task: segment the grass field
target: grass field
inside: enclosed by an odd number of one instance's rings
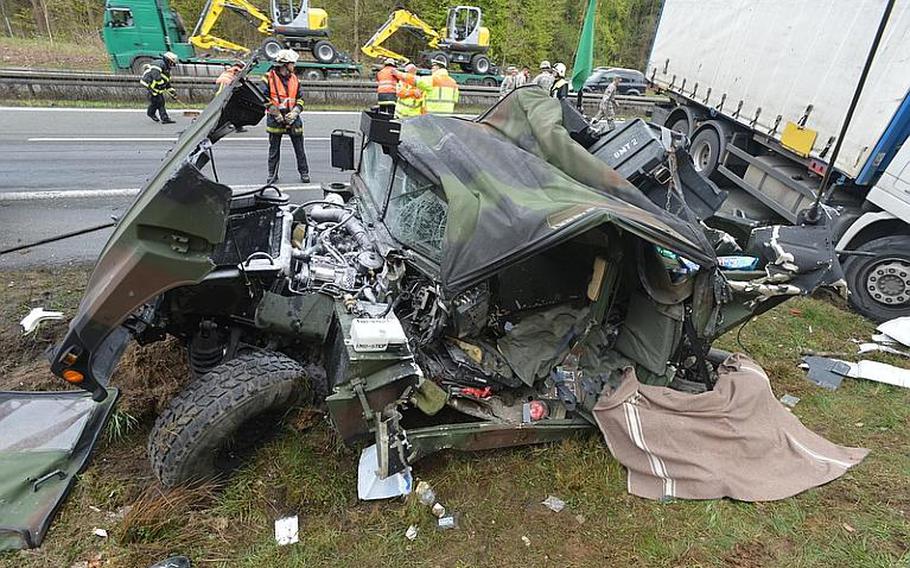
[[[17,67],[110,71],[109,59],[99,37],[91,37],[82,42],[51,42],[46,39],[35,39],[0,37],[0,67]]]
[[[166,344],[128,352],[114,381],[124,390],[117,416],[50,530],[41,550],[0,555],[2,567],[143,567],[170,553],[186,553],[197,566],[251,567],[370,566],[516,566],[693,566],[868,567],[910,566],[910,390],[847,379],[837,392],[823,391],[805,380],[796,365],[802,349],[853,353],[851,338],[868,338],[873,325],[826,300],[798,298],[762,316],[742,330],[741,342],[768,371],[777,396],[787,393],[802,397],[794,411],[810,428],[838,443],[872,449],[865,461],[838,481],[773,504],[726,501],[656,503],[627,495],[624,469],[612,458],[599,436],[593,434],[546,446],[465,454],[446,452],[417,464],[415,474],[433,484],[442,503],[462,516],[458,531],[436,532],[430,512],[411,500],[359,503],[356,496],[357,451],[341,446],[321,414],[302,410],[226,485],[163,493],[154,483],[144,455],[145,438],[156,411],[184,380],[186,369],[176,345]],[[41,351],[65,331],[62,323],[44,326],[34,337],[21,338],[15,326],[32,305],[74,313],[88,271],[78,268],[0,273],[0,362],[1,388],[61,388],[39,360]],[[300,514],[300,544],[278,548],[273,541],[273,520],[288,514]],[[538,503],[552,493],[569,503],[565,511],[553,513]],[[741,350],[730,334],[719,341],[720,348]],[[411,523],[420,527],[416,541],[408,541],[403,534]],[[106,528],[111,536],[104,540],[91,534],[94,527]]]

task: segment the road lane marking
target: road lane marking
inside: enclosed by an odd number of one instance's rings
[[[88,108],[66,107],[0,107],[0,111],[23,112],[96,112],[121,113],[147,113],[146,109],[134,108],[136,109],[122,108]],[[361,111],[303,111],[301,115],[325,115],[356,116],[360,115]],[[201,112],[205,109],[175,109],[173,108],[169,110],[174,113],[183,112]]]
[[[35,137],[33,138],[27,138],[27,142],[42,142],[46,143],[59,142],[174,142],[178,140],[178,137]],[[258,137],[246,136],[244,137],[224,138],[218,141],[230,141],[234,142],[241,141],[268,141],[268,137]],[[305,137],[305,141],[329,141],[330,137]]]
[[[0,202],[65,199],[104,198],[135,196],[140,192],[140,188],[127,188],[123,189],[73,190],[54,190],[0,193]],[[291,184],[285,185],[279,184],[278,187],[283,191],[291,191],[314,190],[322,188],[320,184]],[[235,185],[231,188],[240,192],[258,189],[263,185]]]

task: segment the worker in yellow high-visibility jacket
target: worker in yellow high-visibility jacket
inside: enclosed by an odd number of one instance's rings
[[[426,112],[430,114],[452,114],[459,97],[459,91],[457,83],[449,75],[447,69],[447,60],[443,57],[435,57],[431,63],[432,74],[428,81],[420,81],[429,84],[430,90],[426,98]]]
[[[405,72],[397,75],[398,79],[397,88],[397,100],[395,110],[395,117],[403,119],[421,115],[426,112],[425,105],[427,91],[430,91],[430,86],[418,81],[416,64],[408,64],[405,68]]]

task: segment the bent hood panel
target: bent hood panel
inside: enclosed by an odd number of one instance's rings
[[[228,122],[237,126],[257,124],[264,114],[262,95],[242,78],[214,99],[199,118],[184,132],[118,224],[99,257],[76,315],[71,322],[68,334],[57,348],[51,361],[53,373],[60,375],[67,369],[79,370],[85,377],[82,386],[103,398],[104,390],[101,386],[116,361],[106,361],[119,355],[119,346],[104,343],[110,337],[125,341],[120,335],[111,333],[136,309],[159,294],[175,287],[199,281],[215,267],[210,257],[216,245],[223,241],[232,192],[230,187],[210,180],[199,169],[206,161],[211,142],[231,131]]]

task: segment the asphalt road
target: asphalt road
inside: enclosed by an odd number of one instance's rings
[[[60,109],[0,108],[0,250],[67,232],[102,224],[123,213],[183,129],[189,126],[193,118],[175,110],[170,113],[178,124],[162,126],[147,119],[143,110],[117,109]],[[320,182],[347,180],[349,175],[329,167],[329,135],[335,128],[356,129],[360,118],[353,112],[304,112],[306,145],[311,181],[309,185],[300,184],[289,140],[283,142],[279,185],[289,188],[293,199],[305,200],[318,196]],[[244,190],[262,184],[266,178],[267,138],[263,123],[258,126],[220,141],[213,148],[219,181]],[[28,266],[93,261],[111,233],[110,229],[0,257],[0,269],[19,268]]]

